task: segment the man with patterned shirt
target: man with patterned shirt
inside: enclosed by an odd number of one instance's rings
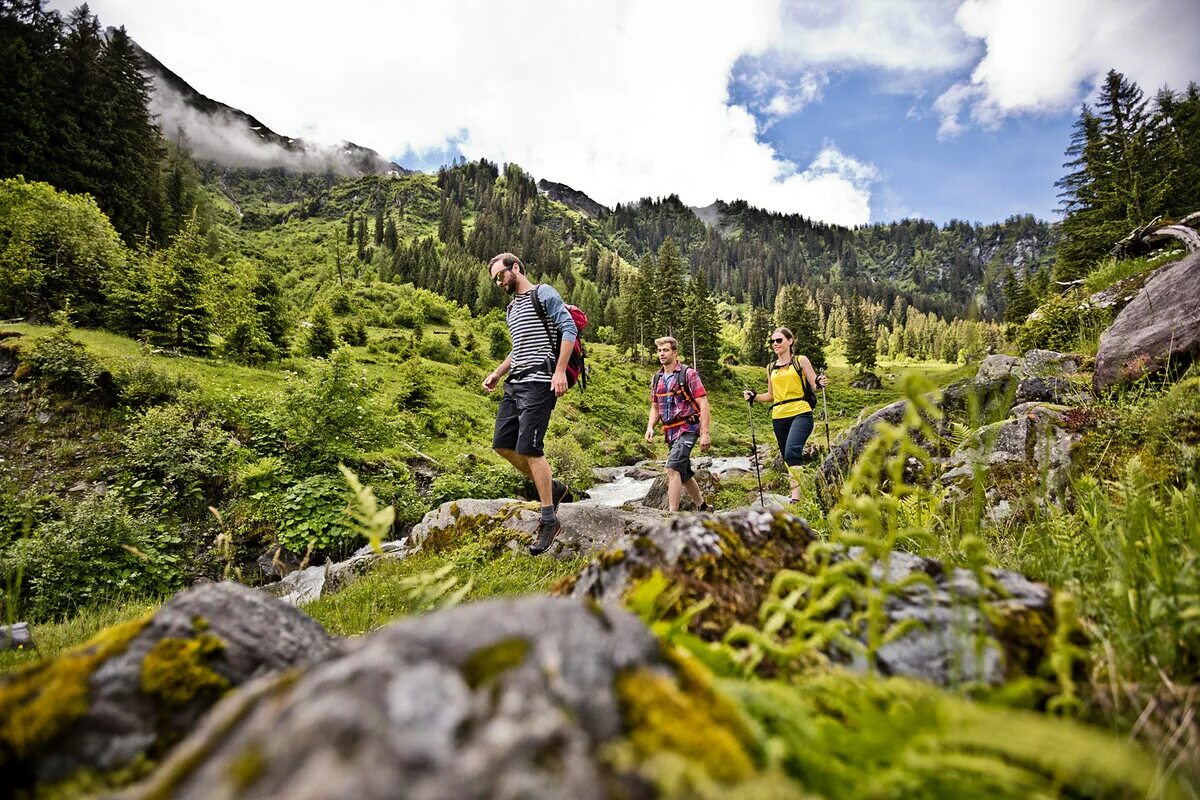
[[[534,285],[528,280],[523,263],[512,253],[502,253],[492,258],[488,268],[493,281],[512,297],[505,312],[512,345],[510,355],[482,381],[485,391],[494,391],[501,377],[508,374],[494,427],[493,449],[534,483],[541,506],[541,519],[529,552],[536,556],[548,549],[561,528],[555,512],[569,489],[564,483],[552,479],[550,467],[544,453],[544,437],[556,399],[567,392],[566,366],[578,334],[576,326],[559,293],[549,284]]]
[[[698,440],[702,452],[707,452],[710,446],[710,409],[706,391],[696,370],[678,361],[678,342],[672,337],[662,337],[654,340],[661,367],[652,380],[649,421],[645,434],[645,442],[652,443],[656,424],[661,420],[669,450],[666,466],[668,481],[668,511],[678,512],[683,489],[687,491],[697,508],[702,511],[712,510],[703,498],[695,478],[690,459],[691,452]]]

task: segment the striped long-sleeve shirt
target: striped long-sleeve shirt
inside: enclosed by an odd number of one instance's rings
[[[549,284],[539,284],[528,292],[515,296],[506,309],[506,319],[512,341],[510,373],[510,382],[540,381],[550,382],[559,351],[557,336],[561,332],[562,340],[571,343],[577,339],[578,332],[560,294]],[[535,290],[550,324],[550,337],[534,307],[532,295]]]

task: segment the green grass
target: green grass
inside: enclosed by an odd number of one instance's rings
[[[531,557],[522,552],[507,552],[482,556],[477,542],[472,540],[448,552],[418,552],[402,560],[385,562],[337,593],[310,603],[303,610],[326,627],[331,634],[345,636],[362,635],[416,611],[413,594],[400,583],[406,579],[425,575],[449,564],[453,565],[458,587],[469,580],[471,588],[464,598],[469,601],[493,597],[544,594],[560,579],[577,573],[586,561],[581,558],[558,560],[548,557]]]
[[[37,649],[30,651],[14,651],[0,652],[0,673],[9,672],[42,659],[52,657],[63,651],[84,643],[105,628],[142,616],[154,610],[158,604],[148,600],[130,600],[123,602],[83,609],[70,619],[60,622],[31,625],[33,638]]]
[[[1084,287],[1091,292],[1099,292],[1124,279],[1153,270],[1182,258],[1186,254],[1181,250],[1167,250],[1139,258],[1117,260],[1114,256],[1101,261],[1084,280]]]

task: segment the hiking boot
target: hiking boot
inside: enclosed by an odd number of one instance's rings
[[[552,494],[553,507],[556,513],[560,504],[570,493],[569,487],[564,483],[556,479],[552,481]]]
[[[535,556],[545,552],[551,545],[557,533],[561,530],[561,526],[557,519],[547,522],[540,522],[533,541],[529,547],[529,554]]]
[[[708,502],[704,502],[699,506],[699,511],[703,513],[708,513],[713,512],[713,508]]]

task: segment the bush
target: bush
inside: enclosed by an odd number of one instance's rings
[[[102,365],[88,350],[85,344],[71,336],[69,325],[59,324],[51,334],[36,340],[30,348],[23,352],[21,359],[24,374],[41,379],[44,383],[58,391],[87,393],[97,389],[97,380],[105,371]]]
[[[188,516],[203,515],[207,506],[219,504],[229,479],[239,446],[234,439],[201,411],[179,402],[147,409],[132,425],[124,440],[124,473],[122,485],[140,507]]]
[[[434,395],[434,386],[427,367],[420,358],[412,357],[395,368],[393,382],[400,387],[395,397],[396,408],[401,411],[419,410],[427,408]]]
[[[280,357],[281,351],[270,339],[260,323],[256,313],[249,311],[234,323],[226,335],[220,354],[228,360],[245,365],[256,366],[276,360]]]
[[[1065,295],[1051,295],[1020,328],[1016,341],[1021,352],[1033,349],[1070,350],[1094,344],[1108,319],[1107,312],[1089,307],[1077,292],[1071,292]]]
[[[565,482],[574,490],[585,490],[591,486],[595,480],[592,471],[594,465],[577,440],[571,437],[560,437],[546,442],[545,451],[555,477]]]
[[[311,326],[308,331],[304,352],[311,357],[323,358],[329,355],[336,349],[338,342],[333,326],[332,316],[327,306],[321,305],[315,308],[312,314]]]
[[[199,385],[195,380],[185,376],[172,376],[154,368],[147,358],[136,359],[128,358],[115,371],[115,381],[120,402],[129,408],[140,408],[174,401],[183,394],[197,390]]]
[[[511,347],[507,327],[497,324],[489,327],[488,331],[489,343],[489,353],[493,358],[502,359],[509,354]]]
[[[103,304],[102,277],[120,269],[126,259],[125,251],[113,226],[91,197],[58,191],[47,183],[29,182],[17,177],[0,181],[0,296],[0,313],[5,317],[26,316],[41,317],[69,303],[75,305],[86,322],[98,322]]]
[[[316,475],[292,486],[285,493],[279,511],[279,543],[294,553],[305,553],[311,545],[314,552],[326,553],[346,550],[356,535],[350,530],[347,512],[350,497],[346,483],[340,476]]]
[[[164,596],[178,589],[182,582],[177,555],[170,551],[181,542],[178,535],[157,531],[149,519],[133,515],[117,495],[111,492],[103,497],[92,496],[71,509],[64,519],[45,523],[29,537],[13,543],[0,561],[0,570],[9,585],[15,585],[19,575],[25,612],[32,618],[43,620],[67,615],[80,608],[119,598]]]
[[[460,353],[447,342],[434,337],[425,337],[420,341],[419,349],[421,356],[429,360],[449,364],[457,364],[461,359]]]
[[[351,356],[344,350],[339,350],[312,382],[293,381],[278,414],[278,426],[285,432],[287,452],[292,464],[303,474],[311,474],[331,468],[340,461],[352,461],[369,451],[388,442],[393,434],[374,398],[375,386],[362,371],[355,371]]]
[[[367,345],[368,337],[365,323],[362,317],[355,317],[346,321],[341,330],[341,338],[348,345],[362,347]]]

